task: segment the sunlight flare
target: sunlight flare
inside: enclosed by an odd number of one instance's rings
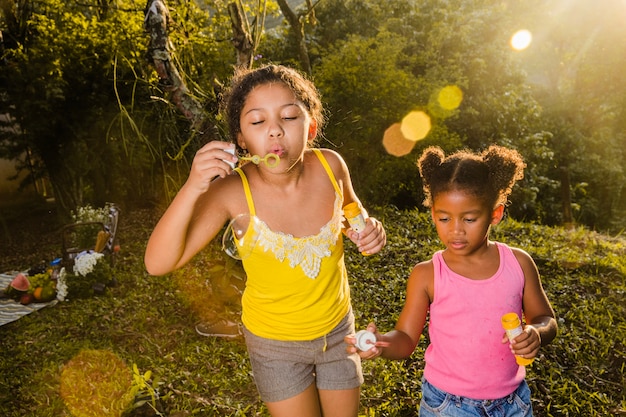
[[[523,50],[529,47],[532,41],[532,35],[530,31],[524,29],[518,31],[511,37],[510,44],[513,49],[519,51]]]

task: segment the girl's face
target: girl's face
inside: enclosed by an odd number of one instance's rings
[[[249,93],[241,113],[238,140],[240,147],[247,149],[250,154],[263,157],[269,153],[274,153],[280,157],[280,166],[289,167],[302,158],[307,142],[315,137],[316,127],[302,103],[297,100],[293,92],[284,83],[269,83],[257,86]]]
[[[467,255],[486,244],[491,224],[496,224],[502,219],[504,206],[499,205],[494,209],[485,204],[481,199],[461,191],[454,190],[437,194],[433,200],[431,214],[439,237],[449,251],[459,255]]]

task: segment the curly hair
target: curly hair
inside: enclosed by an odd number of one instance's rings
[[[236,71],[231,80],[230,87],[222,94],[221,109],[224,114],[228,124],[230,137],[233,142],[237,143],[237,135],[241,132],[240,122],[241,112],[250,93],[255,87],[270,83],[282,83],[289,87],[296,97],[306,108],[311,118],[316,121],[318,132],[321,132],[325,120],[323,108],[319,92],[312,82],[295,69],[280,65],[267,65],[256,69],[240,69]]]
[[[466,150],[460,150],[446,157],[442,149],[438,147],[429,147],[424,150],[417,163],[423,180],[423,187],[425,195],[424,205],[428,208],[432,206],[434,200],[439,193],[458,190],[480,198],[493,207],[499,204],[506,204],[515,182],[523,178],[523,172],[526,166],[521,155],[516,150],[496,145],[492,145],[481,153],[476,153]]]

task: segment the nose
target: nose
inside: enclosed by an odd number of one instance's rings
[[[284,132],[282,127],[279,121],[274,121],[269,125],[268,132],[269,136],[272,137],[282,137]]]
[[[456,220],[454,221],[453,222],[453,232],[458,235],[460,234],[464,234],[463,220]]]

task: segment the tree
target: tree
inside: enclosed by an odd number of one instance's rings
[[[166,185],[171,182],[167,159],[179,160],[183,152],[195,150],[189,144],[199,131],[219,135],[215,123],[219,82],[232,72],[233,45],[222,46],[221,39],[232,38],[226,6],[219,2],[217,12],[199,9],[194,2],[183,2],[173,9],[174,19],[168,20],[168,8],[155,5],[154,10],[164,13],[161,31],[169,31],[168,22],[174,21],[173,39],[155,36],[149,46],[152,58],[160,56],[158,77],[154,77],[143,58],[145,51],[144,15],[132,0],[71,3],[58,0],[47,0],[37,3],[10,1],[3,2],[1,26],[6,41],[2,73],[1,111],[10,115],[10,122],[16,129],[2,131],[0,155],[13,156],[26,152],[34,156],[32,176],[49,176],[59,211],[64,214],[86,203],[99,204],[109,200],[126,202],[151,198],[155,193],[155,162],[162,167]],[[171,45],[178,45],[177,54],[169,55]],[[162,16],[157,13],[149,15],[158,21]]]
[[[298,54],[301,68],[308,74],[313,73],[306,41],[305,28],[306,27],[305,23],[308,22],[313,26],[316,24],[315,11],[314,5],[311,0],[306,0],[306,8],[304,13],[298,14],[292,10],[287,0],[277,0],[282,13],[285,18],[288,22],[291,28],[291,32],[294,36],[294,40],[297,45]]]
[[[546,196],[555,193],[556,210],[547,207],[546,213],[553,213],[544,220],[552,224],[561,222],[572,225],[577,221],[593,227],[623,229],[624,200],[625,164],[626,160],[623,109],[626,82],[622,76],[626,68],[626,44],[615,41],[624,38],[622,20],[623,2],[608,0],[600,9],[587,2],[571,2],[565,7],[559,2],[535,2],[518,17],[534,33],[536,40],[520,61],[528,73],[528,82],[532,87],[534,97],[543,108],[542,122],[545,129],[553,133],[549,145],[554,154],[554,163],[546,174],[559,183],[559,188],[549,187],[541,191]]]
[[[208,140],[226,137],[217,109],[221,86],[232,74],[233,67],[270,62],[296,66],[310,73],[323,95],[329,118],[322,145],[338,148],[352,168],[355,185],[368,204],[414,207],[422,201],[421,185],[414,159],[426,145],[437,144],[449,151],[464,147],[480,150],[493,142],[519,149],[527,161],[526,177],[513,192],[512,216],[554,224],[572,219],[594,227],[620,229],[626,209],[624,155],[626,115],[624,110],[626,53],[618,12],[619,0],[608,0],[602,9],[574,0],[558,11],[551,2],[401,0],[388,3],[371,0],[259,1],[185,0],[168,5],[163,1],[148,1],[145,11],[132,0],[79,2],[7,0],[0,2],[4,52],[0,64],[0,111],[11,116],[12,131],[0,130],[0,155],[31,154],[33,175],[50,175],[59,204],[68,210],[87,201],[123,198],[130,189],[138,200],[154,197],[163,187],[167,196],[184,180],[194,152]],[[381,143],[385,130],[415,109],[429,114],[433,129],[405,157],[387,155]],[[513,51],[507,42],[514,30],[527,27],[536,37],[527,51]],[[459,108],[443,109],[438,103],[438,93],[451,85],[463,93]],[[158,35],[151,38],[149,62],[144,61],[144,12]],[[284,22],[265,31],[266,18],[274,18],[280,9]]]
[[[388,7],[373,1],[329,1],[318,7],[319,29],[314,35],[321,57],[313,72],[330,106],[329,140],[348,147],[342,148],[365,194],[373,203],[411,207],[420,204],[423,198],[415,159],[426,145],[437,144],[449,151],[464,147],[480,149],[494,142],[515,147],[530,155],[533,165],[545,167],[549,152],[534,153],[535,149],[545,148],[546,135],[537,131],[539,109],[529,92],[522,73],[513,63],[506,42],[506,11],[489,1],[475,1],[451,4],[434,1],[411,1],[395,2]],[[429,113],[433,127],[428,136],[416,145],[409,155],[399,158],[386,155],[380,144],[384,130],[414,109]],[[447,86],[457,86],[464,94],[459,109],[444,110],[437,103],[438,92]],[[524,215],[535,215],[536,206],[527,204]],[[523,195],[526,199],[537,196],[529,187]],[[342,41],[339,34],[345,30],[352,34]]]
[[[124,195],[124,186],[106,173],[124,170],[125,159],[118,143],[108,141],[103,133],[119,111],[114,80],[124,80],[125,75],[137,70],[139,46],[136,42],[141,27],[140,20],[105,1],[92,5],[69,4],[58,0],[48,0],[44,2],[3,1],[2,30],[6,43],[1,77],[2,81],[1,111],[9,115],[16,129],[1,132],[2,153],[15,155],[24,152],[34,155],[33,177],[49,175],[59,209],[66,212],[82,204],[87,199],[99,202]],[[123,55],[117,66],[111,65]]]

